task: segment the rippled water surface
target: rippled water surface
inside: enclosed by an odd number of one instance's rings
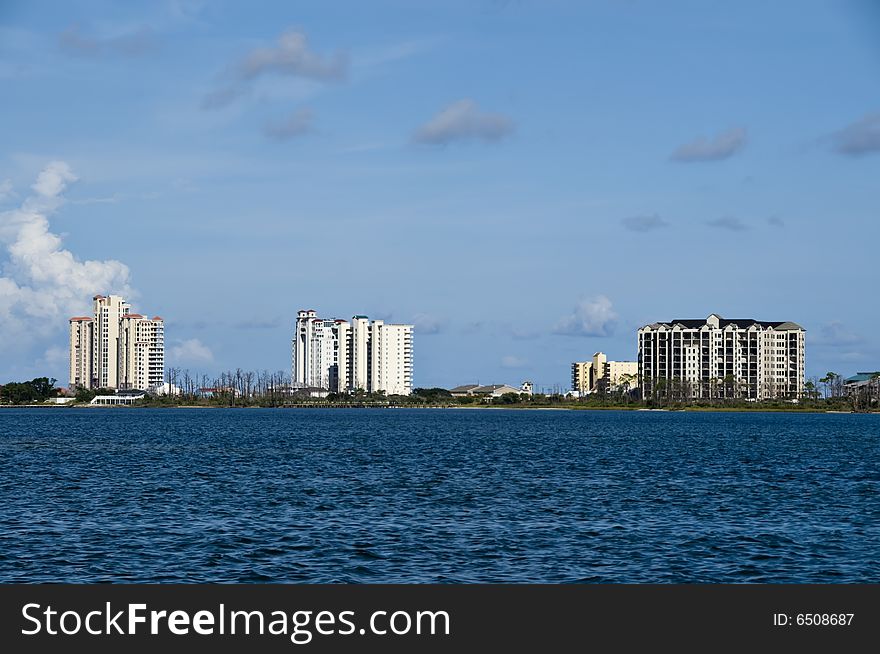
[[[0,581],[291,582],[849,582],[880,581],[880,415],[464,410],[2,409],[0,419]]]

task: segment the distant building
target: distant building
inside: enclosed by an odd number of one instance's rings
[[[639,361],[639,383],[643,399],[670,394],[682,398],[743,398],[753,400],[776,398],[801,398],[804,387],[805,329],[793,322],[771,322],[748,319],[725,319],[713,313],[706,320],[676,320],[648,325],[638,329]]]
[[[340,393],[362,390],[366,392],[383,392],[388,395],[409,395],[412,391],[413,359],[413,325],[385,323],[381,320],[370,321],[367,316],[356,315],[350,321],[319,318],[313,309],[298,311],[292,346],[291,376],[294,388],[315,388]]]
[[[845,379],[843,383],[844,392],[850,394],[880,387],[880,371],[872,372],[859,372],[852,376]]]
[[[464,385],[458,386],[449,390],[450,394],[454,397],[461,397],[473,395],[474,390],[481,386],[478,384],[468,384]]]
[[[571,389],[580,396],[598,392],[606,392],[637,387],[638,373],[638,363],[634,361],[608,361],[606,355],[600,351],[593,355],[592,361],[576,362],[572,363],[572,380]]]
[[[459,386],[454,388],[449,391],[452,396],[456,397],[479,396],[485,398],[498,398],[505,394],[512,393],[520,395],[531,395],[531,382],[524,382],[522,386],[518,388],[505,384],[480,385],[476,384],[471,384]]]
[[[164,368],[164,321],[158,317],[150,318],[130,312],[130,305],[120,296],[95,295],[93,299],[93,315],[73,317],[69,321],[69,387],[129,389],[148,390],[163,382]]]
[[[164,379],[164,321],[159,317],[148,318],[139,314],[128,313],[123,315],[120,321],[118,356],[118,388],[148,390],[162,386]]]

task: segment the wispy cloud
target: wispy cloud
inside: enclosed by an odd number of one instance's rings
[[[702,162],[723,160],[732,156],[744,148],[747,142],[747,131],[743,128],[734,128],[718,134],[712,138],[700,137],[688,143],[683,144],[674,150],[670,157],[673,161],[684,162]]]
[[[669,223],[656,214],[650,215],[642,215],[627,217],[621,220],[622,225],[628,230],[638,232],[647,232],[668,227]]]
[[[856,157],[880,152],[880,112],[868,114],[832,135],[832,143],[835,151],[842,154]]]
[[[31,188],[32,192],[18,208],[0,213],[0,244],[5,249],[4,276],[0,277],[0,331],[4,336],[0,343],[18,348],[25,341],[50,335],[64,325],[68,317],[86,311],[93,294],[115,292],[130,294],[128,267],[116,260],[79,260],[73,252],[62,247],[62,238],[50,230],[49,217],[64,204],[63,194],[69,184],[77,179],[68,164],[62,161],[53,161],[44,168]]]
[[[586,336],[603,337],[612,335],[614,331],[618,317],[609,298],[602,294],[592,299],[581,300],[569,315],[561,319],[554,328],[554,333],[575,336]]]
[[[418,129],[412,139],[418,143],[433,145],[446,145],[450,143],[476,140],[491,143],[497,142],[510,135],[515,127],[511,119],[502,114],[481,111],[472,99],[462,99],[446,107]]]
[[[767,222],[770,226],[777,227],[785,227],[785,221],[780,217],[775,215],[767,218]]]
[[[322,82],[340,81],[346,77],[348,68],[348,58],[345,53],[337,52],[332,55],[323,56],[311,50],[305,34],[295,30],[288,30],[282,34],[272,46],[256,48],[230,67],[226,73],[226,84],[204,96],[202,104],[203,109],[216,109],[224,107],[248,92],[251,83],[262,76],[270,74],[302,78]]]
[[[313,117],[313,112],[307,108],[303,108],[295,111],[282,120],[278,121],[270,121],[264,125],[264,135],[271,140],[280,141],[287,141],[306,134],[312,130]]]
[[[706,225],[713,228],[724,229],[731,231],[744,231],[748,229],[748,226],[739,218],[731,216],[724,216],[719,218],[707,221],[706,220]]]
[[[846,347],[862,343],[864,342],[864,338],[860,335],[854,332],[846,325],[842,322],[836,320],[821,326],[818,336],[814,339],[817,344],[825,345],[833,347]]]
[[[233,324],[234,329],[249,330],[254,330],[275,329],[281,326],[283,322],[280,317],[277,316],[270,319],[253,319],[237,322]]]
[[[115,56],[134,57],[142,55],[154,49],[157,44],[152,31],[149,27],[143,26],[135,30],[108,37],[100,37],[84,33],[78,24],[73,24],[59,34],[59,45],[66,52],[80,56]]]

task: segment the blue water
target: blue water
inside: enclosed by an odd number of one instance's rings
[[[880,573],[880,415],[463,410],[0,409],[0,582],[878,582]]]

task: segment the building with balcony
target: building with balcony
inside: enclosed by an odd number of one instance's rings
[[[356,315],[350,321],[320,318],[314,309],[298,311],[292,343],[291,379],[294,389],[317,388],[339,393],[364,392],[383,392],[388,395],[408,395],[412,393],[413,360],[413,325],[387,323],[381,320],[370,321],[368,316]]]
[[[677,399],[799,399],[804,393],[805,329],[790,321],[776,322],[759,321],[752,319],[728,319],[712,314],[704,320],[676,320],[651,324],[638,329],[638,381],[642,398],[663,397]]]
[[[591,361],[576,362],[572,363],[572,375],[571,390],[581,396],[596,393],[612,392],[622,390],[627,391],[637,386],[638,374],[638,363],[634,361],[608,361],[606,355],[601,352],[596,352]]]
[[[108,296],[96,295],[93,299],[93,315],[73,317],[69,321],[69,387],[150,390],[163,382],[164,370],[164,322],[160,317],[149,318],[131,312],[129,304],[120,296],[112,295]]]

